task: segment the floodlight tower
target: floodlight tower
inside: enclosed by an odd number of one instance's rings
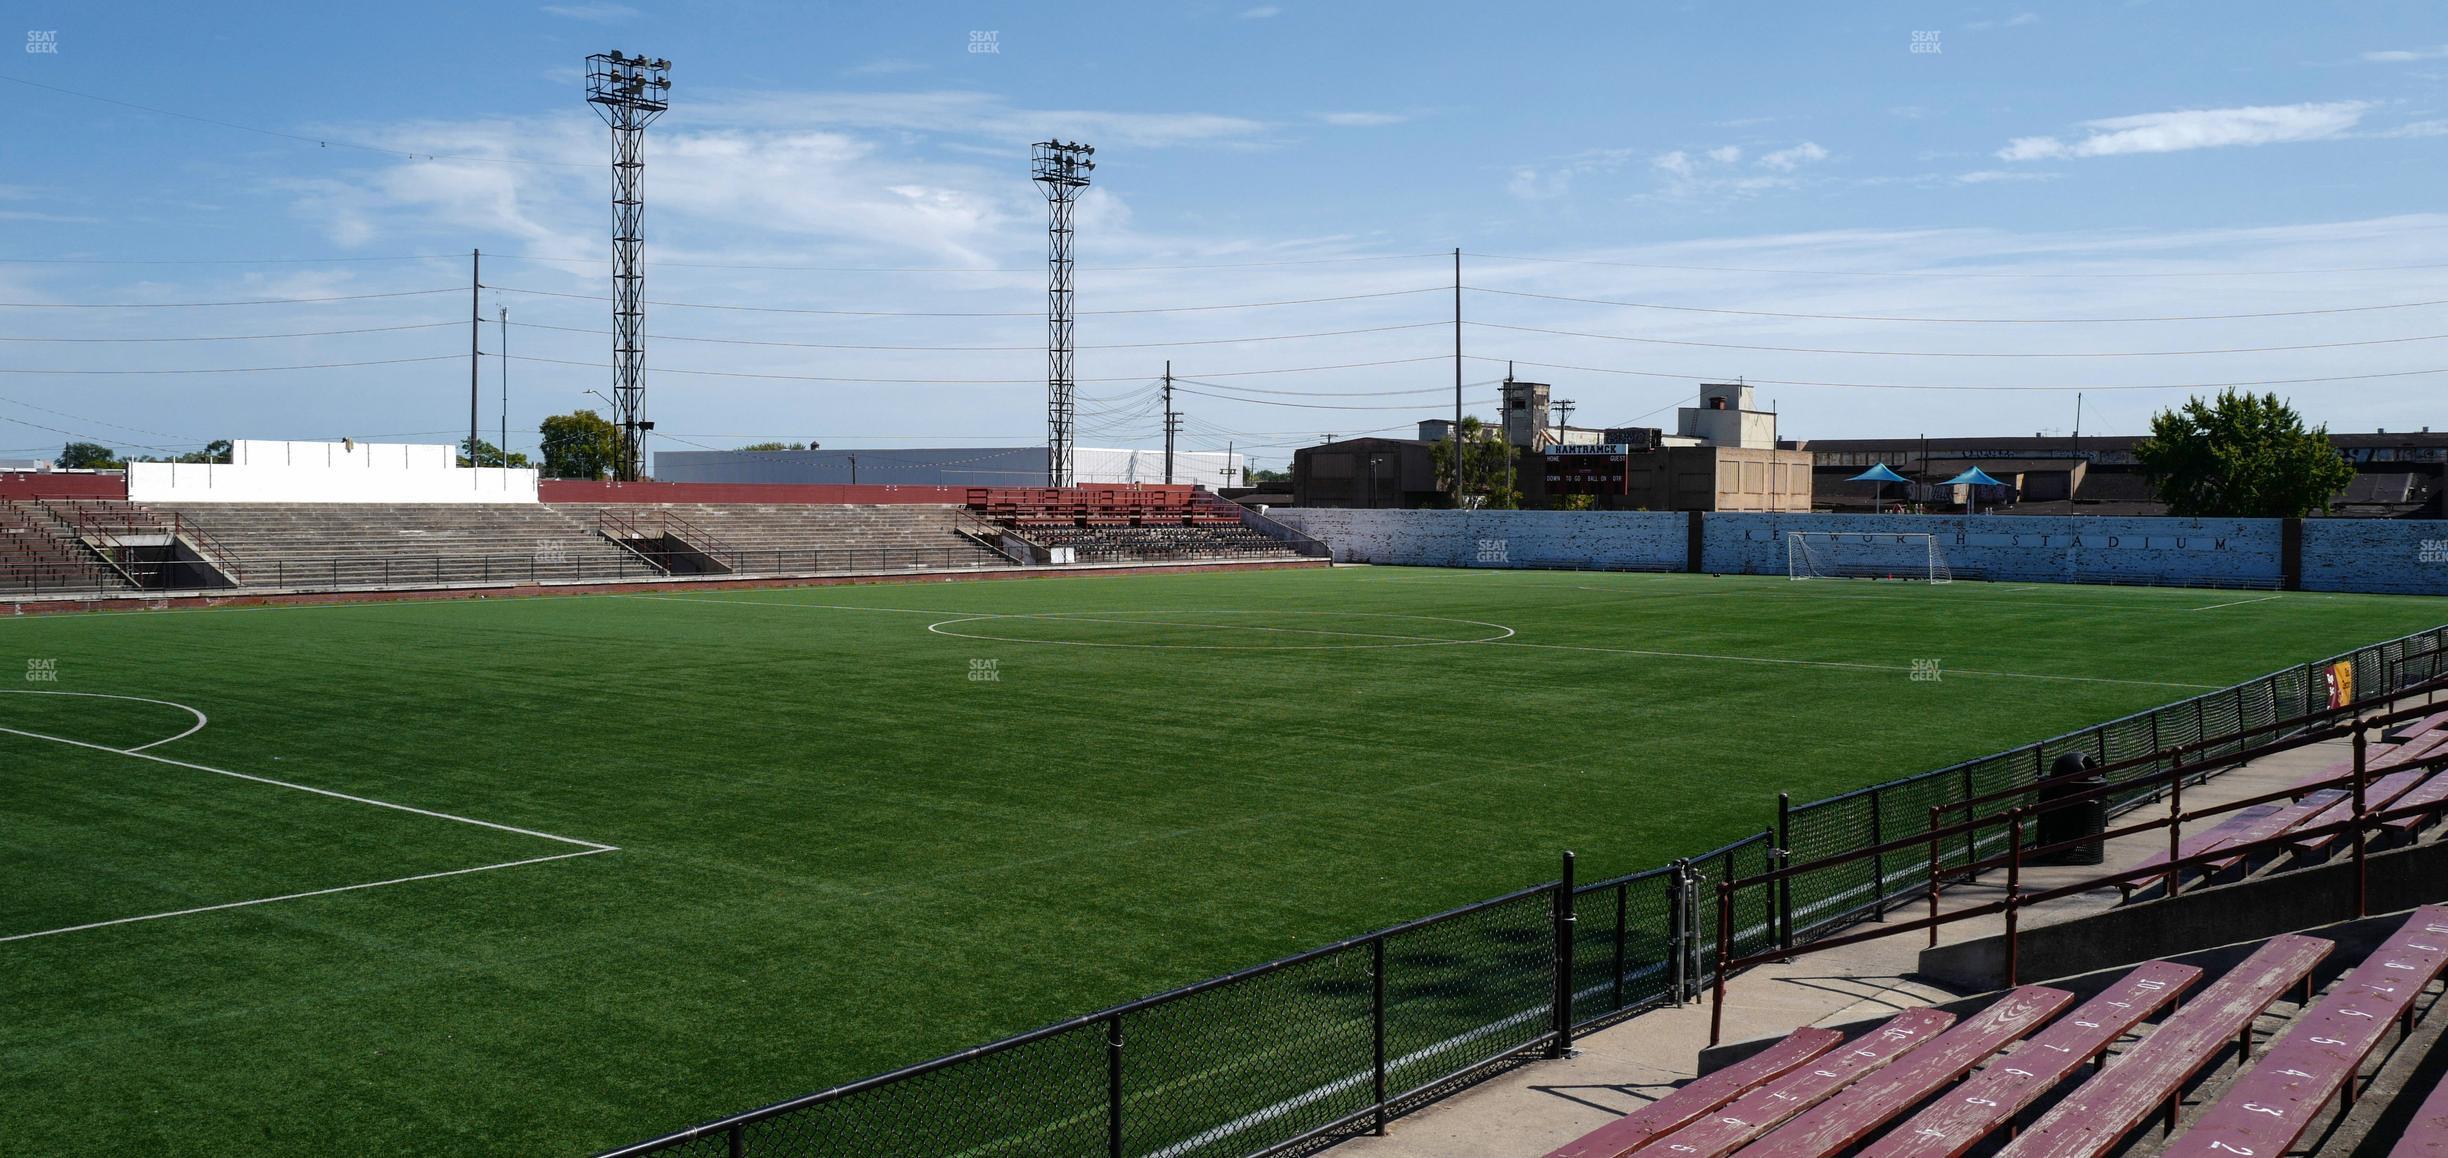
[[[615,472],[620,481],[635,481],[642,474],[642,398],[644,387],[644,355],[642,345],[642,184],[644,128],[668,109],[669,60],[625,56],[617,50],[587,57],[587,98],[612,130],[613,149],[615,378],[613,396],[621,438]]]
[[[1082,190],[1089,186],[1095,148],[1075,142],[1065,143],[1050,140],[1033,145],[1033,176],[1049,200],[1048,397],[1048,486],[1064,487],[1073,484],[1074,400],[1072,282],[1072,210]]]

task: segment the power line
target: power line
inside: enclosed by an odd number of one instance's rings
[[[245,367],[123,369],[46,369],[0,368],[0,374],[25,375],[69,375],[92,376],[254,373],[345,368],[459,360],[463,355],[442,355],[360,361]]]
[[[697,376],[735,377],[753,379],[873,384],[954,385],[1007,385],[1038,384],[1039,379],[979,378],[912,378],[824,376],[657,367],[655,373]],[[1326,371],[1443,360],[1443,354],[1419,357],[1326,365],[1209,372],[1211,377],[1266,375]],[[605,367],[600,363],[526,355],[509,355],[514,360],[597,369]],[[1098,378],[1082,378],[1077,381],[1106,383],[1143,381],[1134,375]],[[181,371],[124,371],[128,373],[176,373]],[[439,360],[428,358],[408,361]]]
[[[303,304],[343,301],[386,299],[460,292],[461,286],[452,288],[326,296],[179,302],[111,303],[0,302],[0,308],[47,309],[148,309]]]
[[[671,262],[657,261],[657,267],[741,271],[920,274],[1043,274],[1043,266],[1019,267],[863,267],[808,265]],[[1444,252],[1424,254],[1364,255],[1324,258],[1234,263],[1079,266],[1082,273],[1120,272],[1188,271],[1282,267],[1404,260],[1446,257]],[[599,265],[601,258],[511,257],[504,260],[554,264]]]
[[[1745,376],[1744,381],[1756,385],[1782,385],[1829,388],[1957,392],[2054,392],[2075,391],[2096,392],[2186,390],[2296,385],[2406,377],[2448,373],[2448,367],[2347,375],[2255,380],[2235,380],[2135,385],[1998,385],[1992,386],[1847,382],[1761,378]],[[1725,375],[1695,375],[1518,360],[1519,365],[1553,369],[1706,382],[1722,382]],[[1496,362],[1515,361],[1502,357],[1467,355],[1474,360]]]
[[[460,322],[452,321],[319,331],[260,334],[159,337],[56,337],[0,336],[0,342],[97,344],[102,343],[160,343],[238,341],[322,337],[419,330],[459,326]]]
[[[822,343],[654,334],[646,336],[651,340],[765,347],[912,352],[950,351],[955,352],[1011,352],[1043,350],[1043,345],[906,345]],[[1445,325],[1442,321],[1303,333],[1173,341],[1082,345],[1078,349],[1143,349],[1321,338],[1408,330]],[[515,327],[606,336],[612,331],[590,328],[514,322]]]
[[[1651,263],[1476,253],[1465,253],[1469,257],[1492,260],[1675,271],[1842,277],[1918,277],[1941,278],[2031,279],[2182,278],[2198,277],[2289,276],[2429,270],[2447,268],[2445,264],[2422,264],[2277,270],[2074,272],[2013,272],[1934,270],[1900,270],[1878,271],[1778,268]]]
[[[867,317],[1040,317],[1035,311],[890,311],[825,309],[663,301],[650,301],[643,304],[661,307],[724,310],[763,313]],[[1078,311],[1080,316],[1099,315],[1107,316],[1197,312],[1264,308],[1381,298],[1442,291],[1450,287],[1427,287],[1410,289],[1257,302],[1203,305]],[[587,301],[609,301],[610,297],[493,285],[496,291]]]
[[[412,255],[381,255],[304,258],[251,258],[237,259],[166,258],[115,259],[105,258],[48,258],[0,257],[0,264],[19,265],[172,266],[283,265],[307,265],[435,260],[456,261],[464,259],[463,254],[416,254]]]
[[[1795,347],[1728,343],[1618,335],[1482,322],[1465,322],[1479,327],[1549,335],[1653,344],[1768,352],[1876,356],[1966,358],[2095,358],[2189,356],[2282,352],[2384,345],[2448,339],[2448,334],[2288,345],[2180,350],[2041,352],[1958,352]]]
[[[2179,315],[2147,317],[1979,318],[1824,314],[1673,305],[1656,303],[1586,298],[1469,286],[1462,287],[1475,292],[1522,298],[1680,312],[1796,319],[1878,322],[1963,324],[2099,324],[2239,320],[2324,315],[2426,307],[2448,304],[2448,299],[2343,307],[2212,315]]]

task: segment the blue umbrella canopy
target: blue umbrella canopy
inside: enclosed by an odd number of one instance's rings
[[[1962,484],[1996,486],[2006,485],[1976,467],[1973,467],[1939,485],[1953,485]]]
[[[1881,462],[1864,472],[1846,481],[1868,481],[1880,483],[1892,482],[1897,483],[1908,482],[1906,478]]]

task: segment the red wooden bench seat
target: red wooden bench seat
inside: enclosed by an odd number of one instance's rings
[[[2305,982],[2313,968],[2335,947],[2330,941],[2290,934],[2273,938],[2160,1025],[2153,1032],[2052,1107],[1998,1155],[2003,1158],[2097,1158],[2162,1107],[2172,1110],[2184,1087],[2217,1057],[2226,1041],[2246,1038],[2256,1017],[2290,988]]]
[[[2236,1080],[2196,1124],[2162,1153],[2179,1158],[2217,1158],[2221,1155],[2281,1155],[2287,1152],[2333,1096],[2352,1097],[2351,1083],[2392,1022],[2410,1015],[2415,998],[2448,964],[2448,904],[2419,908],[2404,926],[2351,971],[2320,1002],[2299,1017],[2253,1068]]]
[[[2142,965],[2039,1034],[2028,1039],[1863,1152],[1862,1158],[1955,1158],[1967,1152],[2069,1076],[2086,1061],[2103,1059],[2106,1050],[2136,1025],[2159,1012],[2199,979],[2200,968],[2158,960]]]
[[[2350,796],[2346,790],[2322,789],[2256,818],[2248,827],[2226,843],[2239,844],[2275,838],[2302,827],[2314,817]],[[2253,856],[2272,859],[2279,851],[2270,847],[2254,852],[2242,852],[2208,862],[2205,869],[2213,874],[2226,872]]]
[[[1548,1158],[1614,1158],[1629,1153],[1657,1135],[1672,1131],[1835,1048],[1844,1039],[1840,1031],[1804,1027],[1748,1059],[1698,1078],[1631,1113],[1549,1153]]]
[[[2418,787],[2427,777],[2424,772],[2409,771],[2391,773],[2366,783],[2363,795],[2367,811],[2389,808],[2396,799]],[[2305,837],[2291,843],[2289,848],[2306,857],[2318,856],[2339,842],[2349,839],[2349,832],[2341,830]],[[2352,818],[2352,800],[2341,799],[2306,821],[2303,827],[2308,828],[2343,822]]]
[[[2229,845],[2261,837],[2275,836],[2291,825],[2260,832],[2272,818],[2295,807],[2272,801],[2228,813],[2218,824],[2181,838],[2177,850],[2181,858],[2203,855]],[[2155,884],[2165,885],[2166,876],[2129,880],[2119,886],[2128,898],[2135,892]],[[2165,851],[2156,853],[2136,864],[2136,870],[2161,866],[2170,863],[2170,855]],[[2232,861],[2214,862],[2208,871],[2215,873],[2232,866]],[[2178,871],[2203,871],[2198,868]]]
[[[2448,771],[2433,776],[2414,789],[2400,796],[2390,804],[2389,808],[2405,808],[2420,805],[2437,805],[2448,801]],[[2407,835],[2437,818],[2440,810],[2434,809],[2428,812],[2398,817],[2384,822],[2384,827],[2400,835]]]
[[[2389,1158],[2448,1158],[2448,1079],[2442,1079],[2433,1089],[2418,1108],[2407,1125],[2407,1131],[2389,1153]]]
[[[1833,1096],[1851,1082],[1872,1073],[1925,1044],[1954,1023],[1954,1016],[1934,1008],[1907,1010],[1849,1043],[1843,1048],[1756,1089],[1723,1109],[1643,1145],[1635,1153],[1683,1158],[1719,1158],[1743,1146],[1789,1118]]]
[[[2073,1002],[2075,996],[2065,990],[2025,985],[1954,1025],[1905,1059],[1855,1081],[1833,1097],[1808,1110],[1742,1151],[1748,1158],[1827,1158],[1853,1145],[2047,1021]]]

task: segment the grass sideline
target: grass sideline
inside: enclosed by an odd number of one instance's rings
[[[2437,623],[2443,604],[2421,598],[2114,588],[1834,583],[1696,576],[1349,568],[1340,570],[28,617],[3,627],[20,662],[55,659],[59,681],[22,687],[152,699],[0,694],[0,874],[0,936],[484,866],[513,866],[0,943],[0,1136],[22,1151],[565,1153],[603,1148],[968,1045],[1553,876],[1555,851],[1575,848],[1585,880],[1645,868],[1767,825],[1777,790],[1807,799],[2002,748]],[[618,850],[548,861],[559,837]]]

